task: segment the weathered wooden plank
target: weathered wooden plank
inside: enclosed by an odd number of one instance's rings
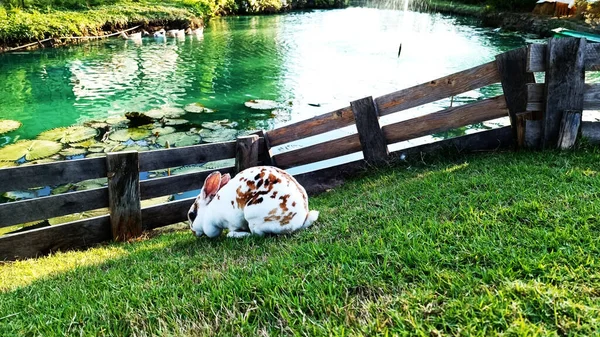
[[[155,206],[153,206],[142,209],[143,227],[146,230],[162,227],[180,222],[187,221],[187,214],[196,197],[193,197]]]
[[[519,129],[517,118],[517,114],[526,111],[527,107],[527,87],[528,83],[535,83],[535,79],[533,73],[526,71],[527,61],[527,48],[523,47],[506,52],[496,56],[496,61],[501,78],[501,82],[509,113],[514,136],[517,144],[519,143],[518,133]]]
[[[595,122],[585,121],[581,123],[581,134],[583,138],[587,139],[588,142],[592,144],[600,144],[600,122]]]
[[[141,204],[139,170],[139,156],[138,152],[131,151],[129,152],[108,153],[106,158],[108,174],[108,186],[110,217],[113,239],[119,241],[124,241],[140,236],[142,231]]]
[[[102,177],[106,176],[106,167],[104,158],[86,159],[72,160],[60,162],[16,167],[0,169],[0,194],[5,192],[37,187],[52,186]]]
[[[48,254],[52,252],[62,251],[72,249],[89,247],[111,239],[111,231],[109,215],[102,216],[54,226],[46,227],[16,234],[8,234],[0,237],[0,260],[11,260],[31,258]]]
[[[547,45],[543,44],[533,44],[528,46],[529,50],[528,56],[527,71],[532,72],[542,72],[546,71],[546,67],[547,61],[545,57],[547,50]],[[585,52],[585,70],[590,71],[600,71],[600,44],[596,43],[590,43],[586,45]]]
[[[584,59],[586,44],[586,39],[562,38],[554,38],[549,40],[547,50],[547,55],[546,88],[545,106],[542,127],[542,148],[556,148],[561,124],[563,111],[568,110],[583,110],[583,99],[585,78]]]
[[[106,207],[108,206],[108,189],[107,187],[89,190],[69,193],[7,203],[0,204],[0,228],[9,226],[38,220],[42,220],[74,213]]]
[[[259,153],[258,155],[259,147],[258,141],[259,137],[256,135],[250,135],[248,136],[238,137],[236,142],[236,146],[235,167],[236,173],[257,165],[259,158]]]
[[[140,183],[141,199],[147,199],[184,192],[201,189],[205,179],[210,173],[217,171],[221,172],[223,174],[229,173],[234,175],[234,167],[232,166],[216,169],[173,176],[158,178],[142,181]]]
[[[516,145],[517,149],[521,149],[525,147],[525,138],[526,124],[526,120],[528,120],[532,119],[532,117],[531,112],[524,112],[516,114],[516,132],[517,130]]]
[[[457,107],[447,109],[434,113],[411,119],[394,124],[383,126],[383,132],[389,144],[404,141],[440,132],[497,118],[508,116],[508,112],[504,95],[472,103]]]
[[[231,158],[235,158],[235,153],[236,141],[208,144],[177,148],[141,152],[139,153],[140,169],[141,172],[160,169],[201,163]]]
[[[398,155],[403,154],[409,158],[414,157],[422,158],[422,154],[428,154],[437,151],[451,149],[454,151],[462,152],[496,150],[510,148],[513,144],[512,131],[510,126],[468,135],[400,150],[393,154]],[[309,195],[315,195],[326,191],[336,187],[342,185],[346,179],[362,172],[368,173],[372,166],[361,160],[297,175],[294,176],[300,184],[304,187]]]
[[[274,164],[273,160],[271,156],[270,147],[271,149],[270,141],[268,136],[263,130],[259,130],[259,131],[252,133],[260,137],[259,148],[259,161],[262,165],[266,165],[273,166]]]
[[[271,147],[294,141],[316,135],[351,125],[354,123],[354,116],[350,107],[345,107],[335,111],[313,117],[309,119],[285,126],[266,132]]]
[[[378,113],[372,97],[367,97],[362,99],[351,102],[351,107],[355,117],[356,125],[363,153],[364,159],[365,160],[370,163],[385,162],[388,158],[388,150],[386,140],[381,129],[378,119]]]
[[[558,143],[558,148],[563,150],[571,149],[575,144],[581,123],[582,119],[582,111],[577,111],[567,110],[563,112],[563,117],[561,123],[559,134]]]
[[[528,98],[527,111],[544,111],[544,105],[545,101],[544,88],[545,90],[544,84],[540,83],[541,84],[530,84],[527,89],[528,93]],[[600,84],[584,84],[583,109],[585,110],[596,110],[600,109]]]
[[[541,146],[541,140],[542,134],[541,130],[542,126],[542,120],[526,120],[525,135],[525,147],[529,149],[539,149]]]
[[[450,75],[409,88],[402,90],[376,98],[375,102],[378,108],[379,116],[384,116],[396,112],[408,109],[449,97],[492,84],[496,83],[500,81],[500,76],[495,62],[490,62],[485,64]]]
[[[303,148],[287,152],[274,156],[279,168],[288,168],[301,165],[320,161],[358,152],[360,152],[362,148],[358,134],[353,134],[351,135]]]

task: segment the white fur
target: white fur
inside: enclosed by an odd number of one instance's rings
[[[259,166],[242,171],[221,188],[211,201],[203,189],[190,209],[190,213],[195,211],[196,215],[195,219],[190,219],[191,228],[198,237],[204,234],[211,238],[220,235],[225,228],[229,230],[228,237],[240,238],[252,234],[260,236],[267,234],[279,234],[290,233],[309,226],[318,219],[319,212],[308,210],[308,198],[305,190],[292,176],[277,168],[266,166]],[[252,199],[238,204],[242,196],[253,196],[256,203],[261,197],[261,202],[252,204]],[[280,180],[280,182],[264,184],[266,180],[273,181]],[[267,193],[265,194],[254,194],[258,192]]]

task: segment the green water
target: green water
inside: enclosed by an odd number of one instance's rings
[[[477,26],[476,22],[466,19],[440,15],[365,8],[351,8],[340,10],[301,12],[282,15],[232,17],[210,20],[201,39],[188,37],[183,41],[170,39],[162,43],[149,38],[138,44],[117,39],[87,43],[70,47],[0,55],[0,119],[14,119],[24,123],[20,129],[0,136],[0,146],[22,139],[34,139],[41,131],[121,115],[129,111],[142,111],[163,107],[181,107],[197,101],[217,112],[210,114],[187,114],[183,118],[190,120],[189,129],[203,122],[224,119],[237,122],[239,129],[267,129],[346,106],[350,101],[370,95],[375,97],[490,61],[498,53],[525,45],[527,41],[521,35],[499,33]],[[258,112],[245,107],[243,103],[251,99],[268,99],[280,102],[284,108],[275,114]],[[471,94],[474,99],[481,96],[497,94],[496,90]],[[401,57],[397,56],[400,40],[403,44]]]

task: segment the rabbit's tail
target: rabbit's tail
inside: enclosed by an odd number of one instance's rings
[[[305,220],[303,225],[302,228],[306,228],[310,227],[318,218],[319,214],[319,212],[314,210],[308,213],[306,220]]]

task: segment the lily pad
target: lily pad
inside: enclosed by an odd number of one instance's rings
[[[85,141],[74,143],[68,144],[72,147],[83,148],[89,148],[95,145],[95,144],[99,144],[99,142],[92,138]]]
[[[215,122],[204,122],[203,124],[202,122],[202,127],[206,129],[212,130],[214,130],[212,131],[221,129],[224,127],[220,124]]]
[[[144,115],[152,119],[173,118],[178,118],[184,115],[185,114],[185,110],[180,108],[170,107],[164,107],[157,109],[153,109],[143,113],[143,115]]]
[[[272,110],[277,108],[281,105],[279,103],[271,100],[252,100],[245,102],[245,106],[252,109],[261,110]]]
[[[202,165],[188,165],[186,166],[178,167],[171,170],[171,175],[177,175],[190,173],[194,173],[208,170]]]
[[[51,158],[46,158],[32,161],[28,162],[22,164],[22,166],[26,166],[33,165],[43,164],[55,162],[61,160],[60,158],[50,157]]]
[[[207,170],[217,169],[231,166],[235,165],[235,159],[223,159],[225,160],[220,160],[216,161],[208,162],[201,166]]]
[[[170,134],[175,132],[176,130],[176,129],[172,127],[167,126],[165,127],[161,127],[152,129],[151,132],[153,135],[158,136]]]
[[[103,208],[99,209],[86,211],[79,213],[71,214],[59,217],[49,219],[48,222],[52,225],[56,225],[76,221],[95,217],[104,215],[109,213],[108,208]]]
[[[82,155],[86,154],[88,152],[87,149],[83,148],[76,148],[70,147],[64,149],[59,152],[62,156],[69,157],[73,156]]]
[[[152,123],[152,118],[142,113],[136,112],[127,112],[126,114],[125,112],[125,117],[131,121],[131,125],[137,126],[145,124]]]
[[[204,142],[212,143],[217,142],[224,142],[234,140],[238,134],[238,130],[228,129],[222,129],[209,132],[201,132],[202,140]]]
[[[184,108],[185,111],[189,113],[200,113],[204,112],[205,109],[203,105],[199,103],[193,103],[186,105]]]
[[[43,140],[59,141],[62,143],[73,143],[80,142],[85,140],[90,139],[98,135],[98,131],[93,128],[82,126],[72,126],[70,127],[64,127],[52,129],[44,132],[40,134],[37,138]]]
[[[156,143],[166,148],[167,141],[170,146],[179,147],[195,145],[200,143],[201,138],[199,135],[182,132],[177,132],[169,134],[158,137]]]
[[[106,157],[106,154],[104,153],[91,153],[87,155],[86,154],[86,158],[91,158]]]
[[[44,140],[23,140],[13,144],[8,145],[0,149],[0,161],[14,161],[18,160],[24,156],[27,161],[31,161],[44,158],[49,157],[57,153],[62,149],[63,145],[54,141]]]
[[[97,129],[104,129],[108,127],[110,123],[98,121],[90,121],[88,122],[83,123],[84,125],[85,126]]]
[[[150,130],[142,128],[129,128],[127,129],[123,129],[114,131],[110,133],[109,138],[114,141],[118,141],[122,142],[127,141],[130,139],[135,141],[147,138],[152,134]]]
[[[170,195],[166,195],[168,196],[163,196],[155,198],[143,200],[141,202],[141,207],[144,208],[157,205],[163,204],[168,202],[172,200],[172,196]]]
[[[166,126],[167,125],[171,126],[182,125],[189,123],[189,121],[185,119],[175,119],[165,118],[164,122]]]
[[[21,122],[12,120],[1,120],[0,118],[0,134],[1,134],[13,131],[17,129],[22,126]]]
[[[5,168],[19,166],[13,161],[0,161],[0,168]]]
[[[122,116],[116,116],[114,117],[110,117],[106,119],[106,123],[110,125],[115,126],[123,124],[127,124],[130,122],[126,117]]]

